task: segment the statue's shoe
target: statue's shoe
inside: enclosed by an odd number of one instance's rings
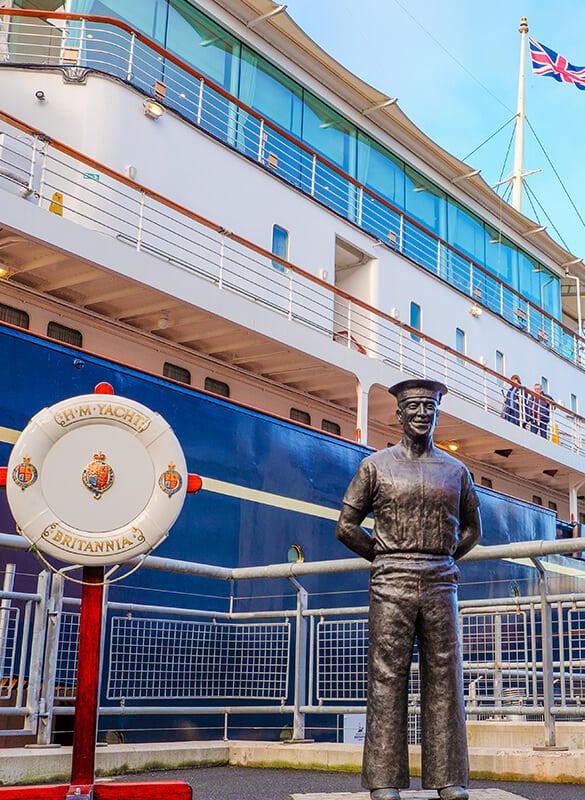
[[[448,786],[439,790],[439,794],[440,800],[468,800],[469,796],[468,792],[464,787],[458,786]]]
[[[380,788],[378,789],[371,790],[370,795],[371,800],[400,800],[400,796],[398,788]]]

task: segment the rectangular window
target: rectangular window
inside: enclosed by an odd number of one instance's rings
[[[215,394],[228,398],[230,397],[230,388],[228,384],[210,377],[206,377],[204,383],[204,389]]]
[[[408,214],[416,219],[429,229],[442,238],[446,238],[446,194],[415,170],[406,166],[406,210]],[[421,232],[417,232],[414,236],[422,236]],[[421,240],[418,247],[424,247]]]
[[[455,345],[457,352],[464,354],[466,354],[466,332],[459,328],[456,328]],[[463,364],[465,363],[463,359],[458,359],[458,363]]]
[[[447,209],[448,241],[456,248],[466,254],[481,264],[485,263],[486,233],[484,223],[477,217],[462,207],[457,201],[449,199]]]
[[[272,247],[271,249],[274,254],[288,261],[289,259],[289,235],[288,231],[280,226],[275,224],[272,231]],[[286,268],[280,262],[273,260],[271,265],[280,272],[285,272]]]
[[[505,375],[505,357],[502,351],[496,350],[495,353],[495,371],[501,375]],[[497,381],[499,385],[503,384],[503,380],[499,379]]]
[[[82,335],[80,331],[68,327],[52,321],[48,323],[47,334],[49,337],[65,343],[79,347],[82,347]]]
[[[542,375],[541,380],[541,385],[544,393],[548,394],[549,392],[549,382],[547,377],[543,376]]]
[[[533,495],[532,500],[533,503],[537,505],[541,506],[543,505],[542,498],[542,497],[537,495]]]
[[[491,489],[492,487],[492,481],[490,478],[481,476],[481,486],[487,488]]]
[[[341,435],[341,428],[339,424],[325,419],[322,419],[321,425],[321,429],[329,433],[337,435]]]
[[[549,500],[548,503],[548,507],[549,509],[554,511],[557,512],[557,503],[553,501]]]
[[[163,376],[182,383],[189,384],[191,383],[191,375],[190,371],[182,367],[166,362],[163,364]]]
[[[570,408],[572,412],[577,413],[578,413],[578,399],[576,395],[577,394],[571,393],[570,396]]]
[[[289,416],[293,421],[300,422],[307,425],[311,425],[311,418],[309,413],[295,408],[291,408]]]
[[[410,326],[416,330],[422,330],[422,311],[420,306],[414,302],[410,302],[410,311],[409,322]],[[415,341],[420,341],[420,337],[416,336],[417,335],[411,332],[411,338]]]
[[[29,328],[29,316],[25,311],[0,303],[0,321],[19,327],[27,329]]]

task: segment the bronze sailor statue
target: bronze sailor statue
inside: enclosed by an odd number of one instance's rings
[[[478,498],[469,471],[462,462],[433,445],[433,432],[437,423],[439,402],[448,389],[441,382],[411,378],[388,389],[397,398],[397,416],[403,430],[401,442],[364,458],[345,494],[337,528],[337,538],[357,554],[372,562],[370,589],[367,719],[361,784],[370,790],[371,800],[400,800],[399,789],[410,786],[407,737],[408,683],[414,642],[418,641],[421,696],[422,788],[437,788],[441,800],[467,800],[468,767],[460,642],[458,634],[457,599],[458,568],[454,562],[478,544],[481,533]],[[375,517],[372,537],[360,525],[370,512]]]

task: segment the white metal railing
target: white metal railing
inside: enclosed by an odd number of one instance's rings
[[[143,568],[230,582],[230,593],[218,596],[181,594],[179,608],[160,605],[162,586],[142,594],[145,603],[107,602],[106,648],[103,669],[105,695],[99,710],[101,715],[141,718],[157,737],[165,715],[220,715],[227,719],[239,714],[289,716],[296,739],[304,736],[306,715],[363,713],[366,698],[368,629],[366,597],[367,579],[344,592],[324,587],[313,597],[302,587],[303,575],[332,575],[369,570],[369,564],[360,559],[230,569],[150,556],[144,561]],[[582,538],[572,541],[533,541],[474,549],[464,560],[529,557],[540,574],[540,592],[534,596],[460,600],[459,611],[467,714],[473,718],[490,716],[525,717],[544,723],[546,745],[555,744],[555,718],[585,719],[585,594],[550,595],[541,555],[585,549]],[[50,743],[55,715],[73,713],[77,675],[78,611],[64,610],[67,605],[79,606],[79,600],[67,597],[64,576],[40,573],[37,593],[0,590],[3,608],[33,607],[34,614],[12,634],[5,630],[2,640],[24,650],[12,681],[19,691],[10,694],[1,714],[26,718],[22,733],[36,734],[39,744]],[[419,704],[418,656],[415,651],[410,684],[410,713],[416,718]],[[271,595],[270,582],[288,573],[292,585],[290,594]],[[23,550],[29,546],[21,537],[0,535],[0,546]],[[237,580],[268,581],[243,596],[238,593]],[[38,640],[30,653],[26,647],[31,628]],[[29,674],[27,704],[22,695]],[[274,610],[263,610],[269,597]]]
[[[582,367],[585,343],[581,337],[465,255],[313,150],[241,102],[177,57],[126,24],[83,15],[13,10],[5,19],[11,19],[0,33],[0,63],[61,67],[69,80],[83,79],[88,70],[102,72],[130,83],[146,94],[153,96],[186,119],[263,166],[423,267],[554,351]]]
[[[58,143],[51,141],[0,112],[0,188],[19,194],[48,212],[56,213],[78,224],[113,238],[135,250],[149,254],[212,283],[223,290],[233,292],[262,304],[276,313],[338,343],[391,366],[406,374],[443,380],[454,394],[496,416],[501,414],[504,391],[511,385],[507,379],[464,355],[393,318],[197,214]],[[551,418],[539,433],[564,449],[585,454],[584,419],[561,406],[545,401]]]

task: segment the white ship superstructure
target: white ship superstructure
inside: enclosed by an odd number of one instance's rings
[[[585,398],[580,288],[585,276],[580,260],[555,242],[538,224],[503,203],[478,173],[477,165],[462,163],[433,143],[403,114],[397,102],[359,80],[327,55],[271,0],[135,3],[125,19],[113,4],[37,2],[44,10],[3,9],[0,25],[0,240],[2,320],[88,350],[378,448],[398,437],[388,385],[410,374],[442,379],[449,385],[436,438],[442,446],[455,448],[481,485],[549,507],[566,523],[585,522],[584,484],[585,420],[577,413]],[[554,399],[545,436],[512,424],[499,415],[513,373],[520,374],[530,391],[539,382]],[[4,442],[15,434],[5,424]]]

